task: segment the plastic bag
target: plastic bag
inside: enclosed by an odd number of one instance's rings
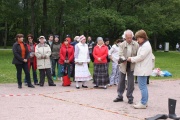
[[[164,77],[168,77],[173,75],[169,72],[165,70],[166,71],[161,71],[164,73]]]

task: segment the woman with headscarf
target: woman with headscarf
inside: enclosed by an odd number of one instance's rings
[[[82,34],[79,38],[79,42],[80,43],[76,44],[75,49],[75,74],[76,88],[78,89],[80,88],[78,83],[80,82],[78,81],[82,81],[82,87],[84,88],[88,88],[85,84],[85,82],[91,80],[92,78],[88,68],[88,64],[90,61],[89,51],[88,46],[86,43],[86,37],[83,35]]]
[[[34,88],[35,87],[31,84],[30,75],[28,68],[28,64],[27,62],[29,57],[29,53],[28,49],[27,44],[23,42],[24,36],[23,34],[17,34],[16,37],[16,41],[13,45],[13,48],[12,49],[14,57],[13,58],[12,64],[15,64],[17,72],[17,74],[18,88],[21,89],[22,87],[22,76],[21,78],[22,73],[22,69],[23,69],[26,77],[26,82],[27,80],[28,87]]]
[[[106,45],[104,45],[103,39],[102,37],[98,37],[97,40],[97,44],[94,48],[93,50],[94,62],[94,71],[93,78],[95,86],[93,87],[103,86],[104,90],[105,89],[108,87],[106,86],[109,82],[109,78],[108,69],[107,61],[106,57],[108,56],[108,49]]]
[[[65,38],[61,46],[59,54],[60,58],[58,62],[59,63],[58,70],[58,77],[63,77],[63,84],[61,85],[66,86],[70,86],[71,82],[70,84],[71,71],[73,70],[70,69],[70,65],[73,61],[74,57],[74,49],[72,45],[70,45],[71,39],[69,38]]]
[[[46,41],[44,36],[40,36],[39,38],[39,42],[40,42],[37,46],[36,44],[35,51],[35,55],[37,59],[37,69],[39,69],[40,75],[40,80],[39,84],[42,88],[44,85],[45,79],[45,75],[47,76],[48,80],[48,85],[51,86],[56,86],[56,83],[55,85],[52,79],[51,70],[51,63],[50,61],[51,49],[49,45],[44,42]]]

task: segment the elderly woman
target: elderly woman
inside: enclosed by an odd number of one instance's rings
[[[78,89],[80,88],[78,83],[80,82],[78,81],[82,81],[82,87],[84,88],[88,88],[85,84],[85,82],[91,80],[92,78],[88,68],[88,64],[90,61],[89,51],[88,46],[86,43],[86,37],[83,35],[82,34],[79,38],[79,42],[80,43],[76,44],[75,49],[75,74],[76,88]]]
[[[71,39],[69,38],[65,38],[61,46],[59,54],[60,58],[58,62],[59,63],[58,70],[58,75],[59,79],[61,77],[63,77],[63,84],[61,85],[66,86],[70,86],[71,83],[70,82],[71,71],[70,64],[73,62],[74,58],[74,49],[72,45],[70,45]]]
[[[97,40],[97,44],[94,48],[93,50],[94,62],[94,72],[93,77],[95,86],[93,87],[103,86],[105,90],[108,87],[106,86],[109,82],[109,78],[108,69],[107,61],[106,57],[108,56],[108,50],[107,46],[104,45],[104,42],[102,37],[98,37]]]
[[[122,44],[123,40],[121,39],[117,39],[115,42],[115,43],[111,48],[108,53],[109,55],[109,57],[112,61],[112,72],[110,76],[110,82],[109,86],[116,85],[119,83],[119,67],[118,63],[119,57],[119,51],[120,53],[119,49],[120,51],[119,46],[121,42]]]
[[[51,64],[50,60],[51,50],[49,45],[44,42],[46,41],[44,36],[40,36],[39,38],[39,42],[40,42],[35,48],[35,55],[37,59],[37,69],[39,69],[40,75],[40,81],[39,83],[42,88],[44,85],[45,79],[45,75],[47,76],[48,80],[49,87],[50,86],[56,86],[56,83],[55,85],[52,79],[51,70]]]
[[[152,50],[149,40],[148,42],[148,37],[145,31],[144,30],[140,30],[136,32],[135,36],[140,46],[138,52],[137,51],[137,56],[133,57],[130,57],[126,60],[133,63],[135,63],[134,75],[137,76],[138,81],[138,85],[141,91],[141,97],[142,95],[141,101],[133,106],[136,109],[145,109],[147,108],[148,96],[147,82],[147,78],[150,74],[151,76],[153,64],[152,60],[153,58]]]
[[[28,49],[27,44],[24,43],[23,40],[24,35],[22,34],[17,34],[16,37],[16,41],[13,45],[13,48],[12,49],[14,57],[13,58],[12,64],[15,64],[17,72],[17,74],[18,88],[21,89],[22,87],[22,70],[23,68],[26,78],[26,82],[27,80],[28,87],[34,88],[35,87],[31,84],[30,75],[28,68],[28,63],[29,53]]]

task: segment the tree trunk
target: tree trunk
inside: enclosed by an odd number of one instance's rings
[[[157,47],[157,36],[158,35],[154,34],[154,50],[156,51],[157,50],[156,45]]]
[[[31,0],[31,33],[34,37],[34,32],[35,34],[34,30],[35,32],[35,18],[34,9],[34,5],[36,0]]]
[[[8,48],[7,47],[7,36],[8,32],[7,21],[5,23],[5,31],[4,44],[4,49]]]
[[[25,14],[28,9],[28,0],[23,0],[24,6],[24,10],[23,8],[24,11],[23,24],[24,36],[28,36],[27,35],[28,26],[27,28],[28,23],[28,20],[26,16],[26,14]]]
[[[46,29],[47,25],[46,27],[47,19],[47,0],[43,0],[43,17],[42,30],[42,34],[45,35],[46,35],[47,31],[47,27]]]

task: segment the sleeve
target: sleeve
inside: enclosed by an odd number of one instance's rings
[[[119,58],[124,57],[123,52],[123,47],[121,42],[119,49]]]
[[[72,62],[74,58],[74,49],[73,46],[71,50],[72,52],[72,53],[69,59],[70,62]]]
[[[27,46],[25,46],[26,52],[26,59],[29,59],[30,58],[30,54],[29,50]]]
[[[131,62],[134,63],[140,62],[141,61],[145,59],[148,54],[150,54],[149,51],[150,53],[150,48],[145,46],[143,46],[140,50],[138,55],[134,57],[129,57],[131,58]]]
[[[78,45],[75,45],[75,51],[74,55],[75,59],[75,62],[78,62],[79,48]]]
[[[61,55],[59,55],[61,60],[64,61],[65,59],[65,57],[63,55],[63,47],[61,47],[60,50],[59,54]]]
[[[114,51],[114,47],[113,45],[109,51],[108,50],[108,55],[111,56]]]
[[[48,47],[47,48],[46,54],[45,52],[45,57],[48,58],[50,57],[51,53],[51,49],[47,44]]]
[[[87,56],[87,62],[91,62],[90,61],[89,49],[87,48],[88,49]]]
[[[38,44],[35,48],[35,55],[37,59],[41,59],[42,55],[40,54],[38,48]]]
[[[109,47],[105,46],[105,54],[103,54],[103,56],[99,57],[102,59],[100,60],[106,59],[106,58],[108,55],[108,48]]]
[[[98,58],[96,50],[96,45],[93,50],[93,56],[95,59],[99,59]]]
[[[17,47],[14,43],[13,47],[13,51],[14,57],[20,61],[24,62],[22,61],[24,60],[18,52]]]

